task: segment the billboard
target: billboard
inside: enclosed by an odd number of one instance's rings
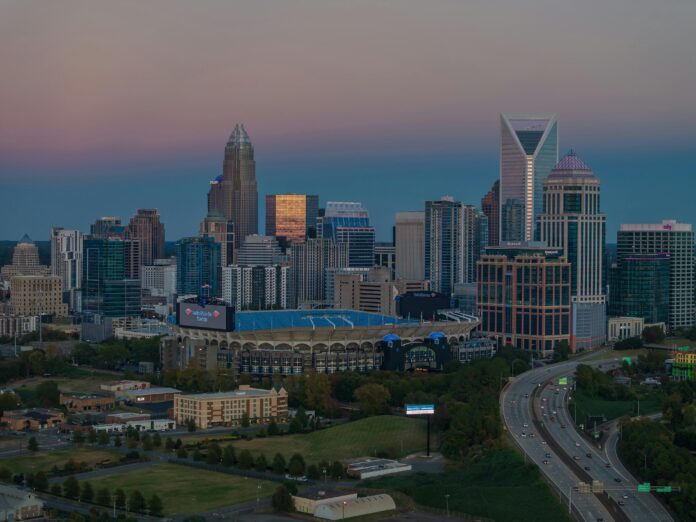
[[[437,310],[448,309],[452,308],[452,303],[449,295],[428,291],[418,291],[414,292],[407,292],[396,297],[397,315],[403,318],[408,318],[417,320],[421,318],[430,321],[434,320]]]
[[[405,411],[406,415],[430,415],[434,414],[435,406],[434,404],[405,404]]]
[[[177,324],[182,327],[223,331],[230,331],[234,330],[234,308],[229,306],[208,304],[203,305],[192,303],[181,302],[177,304]]]

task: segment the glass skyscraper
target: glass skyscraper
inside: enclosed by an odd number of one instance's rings
[[[320,218],[321,225],[317,235],[324,239],[330,239],[337,243],[343,243],[347,245],[349,267],[373,267],[374,260],[375,228],[370,225],[369,212],[358,202],[328,202],[325,209],[324,216]]]
[[[219,297],[221,289],[220,285],[221,247],[212,237],[190,237],[181,239],[177,243],[177,292],[178,296],[187,295],[196,295],[210,297]]]
[[[292,194],[275,194],[266,196],[266,236],[275,236],[286,243],[303,243],[308,236],[316,235],[316,224],[318,209],[318,195]]]
[[[610,299],[610,312],[612,316],[623,317],[636,317],[643,318],[646,323],[668,323],[669,317],[670,275],[671,258],[668,253],[652,254],[626,255],[619,260],[616,266],[612,271]]]
[[[543,193],[542,182],[549,174],[558,161],[557,121],[554,114],[501,114],[500,185],[500,202],[501,212],[500,229],[501,233],[500,241],[530,241],[535,239],[536,216],[543,211]],[[505,222],[515,218],[515,223]]]

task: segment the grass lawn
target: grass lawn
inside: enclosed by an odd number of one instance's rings
[[[289,435],[278,437],[257,438],[248,441],[242,440],[234,443],[237,452],[246,448],[254,453],[264,453],[270,463],[276,452],[280,452],[288,459],[294,453],[301,453],[307,463],[317,463],[323,460],[330,461],[369,456],[384,452],[397,458],[424,450],[426,445],[426,425],[425,420],[387,415],[366,418],[310,433]],[[432,446],[437,447],[437,440],[432,440]]]
[[[435,474],[398,475],[364,481],[361,486],[383,490],[394,490],[407,494],[419,504],[438,509],[445,509],[445,495],[449,494],[449,507],[452,512],[483,517],[501,522],[515,521],[524,522],[557,522],[570,520],[556,497],[541,477],[539,471],[534,465],[525,465],[521,456],[511,449],[506,448],[487,455],[466,469]]]
[[[687,346],[692,347],[696,347],[696,341],[691,340],[684,338],[671,337],[665,339],[661,344],[663,344],[672,347],[670,346],[682,347]]]
[[[608,360],[612,360],[616,359],[620,360],[625,357],[635,357],[641,355],[645,356],[648,352],[648,350],[644,348],[639,349],[631,350],[611,350],[604,352],[591,354],[581,359],[585,361]]]
[[[577,402],[577,421],[582,424],[588,415],[605,415],[608,421],[626,415],[633,416],[637,414],[637,401],[625,400],[610,401],[599,398],[591,398],[581,391],[577,389],[573,394],[573,398],[569,403],[569,409],[571,416],[575,416],[573,402]],[[647,397],[640,400],[640,414],[653,414],[661,411],[662,398],[659,393],[652,393]]]
[[[107,460],[116,461],[120,460],[121,454],[105,450],[93,448],[82,447],[45,452],[40,451],[34,454],[29,454],[0,460],[0,466],[8,469],[14,473],[22,473],[42,471],[46,473],[50,472],[54,464],[60,468],[72,458],[78,463],[85,462],[90,466],[94,466],[96,463]],[[26,441],[24,445],[26,450]]]
[[[162,464],[127,473],[116,474],[90,481],[95,490],[106,487],[112,492],[119,488],[123,489],[128,496],[133,490],[139,490],[147,499],[155,492],[163,501],[165,514],[169,516],[196,514],[229,505],[257,499],[257,495],[264,497],[272,495],[279,485],[275,483],[170,464]]]

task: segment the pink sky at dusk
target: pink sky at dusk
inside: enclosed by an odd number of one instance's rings
[[[235,122],[245,122],[255,143],[276,156],[306,154],[318,150],[337,155],[372,151],[415,152],[422,149],[495,149],[500,111],[553,111],[559,114],[561,137],[571,135],[604,150],[631,142],[660,147],[693,140],[696,117],[696,9],[690,1],[473,1],[213,1],[191,2],[159,0],[117,2],[6,0],[0,6],[0,179],[12,176],[14,171],[30,167],[51,176],[53,167],[74,168],[77,177],[84,167],[91,176],[101,160],[123,164],[222,154],[220,149]]]

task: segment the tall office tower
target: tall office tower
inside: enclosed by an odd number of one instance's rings
[[[490,246],[496,246],[499,244],[500,230],[500,219],[501,215],[500,208],[500,180],[496,180],[491,189],[481,200],[481,209],[488,219],[488,239],[487,244]]]
[[[283,243],[287,244],[304,242],[306,238],[312,235],[312,230],[316,231],[316,222],[318,210],[318,195],[292,194],[266,195],[266,236],[275,236]]]
[[[395,251],[396,279],[421,280],[425,278],[424,252],[425,238],[425,212],[421,211],[397,212],[395,223]]]
[[[50,268],[40,264],[39,260],[38,249],[34,242],[25,234],[16,245],[13,252],[12,264],[3,266],[0,270],[0,278],[8,280],[13,276],[28,275],[46,276],[50,274]]]
[[[212,209],[208,213],[205,219],[201,222],[199,230],[200,235],[206,237],[212,237],[215,241],[221,245],[221,266],[223,267],[234,264],[235,251],[234,242],[234,225],[232,221],[228,221],[220,211],[216,209]]]
[[[17,275],[10,278],[11,302],[12,314],[20,316],[33,316],[45,314],[47,315],[68,316],[68,306],[63,301],[62,282],[60,277],[47,275],[43,276],[35,275]]]
[[[96,238],[107,239],[113,237],[119,237],[123,238],[125,234],[125,227],[121,222],[121,218],[114,216],[106,216],[97,219],[90,227],[90,236]]]
[[[358,202],[327,202],[323,217],[317,219],[322,223],[317,232],[318,237],[332,240],[336,243],[343,243],[347,244],[349,267],[372,267],[374,262],[375,229],[370,225],[369,212]]]
[[[238,310],[263,310],[288,308],[290,300],[289,283],[289,267],[277,265],[265,266],[251,266],[231,265],[222,269],[222,299]]]
[[[83,236],[81,232],[76,230],[68,230],[54,226],[51,230],[51,274],[61,277],[63,292],[67,296],[70,310],[81,312],[79,292],[81,286],[81,279],[83,243]]]
[[[140,240],[134,239],[126,239],[122,240],[124,247],[124,277],[127,279],[140,279],[140,273],[142,264],[142,245]]]
[[[177,241],[177,292],[178,296],[189,295],[195,295],[207,297],[218,297],[220,293],[220,270],[221,246],[211,237],[187,237]]]
[[[250,266],[264,265],[264,266],[276,264],[281,260],[283,254],[279,244],[276,238],[271,236],[250,235],[245,239],[238,252],[236,264]]]
[[[176,293],[176,263],[174,258],[169,259],[158,259],[154,261],[153,265],[142,267],[141,280],[141,288],[148,294],[152,296],[157,296],[166,297],[169,302],[173,302],[173,298]]]
[[[348,246],[347,242],[335,243],[329,239],[309,239],[304,243],[293,246],[291,254],[291,283],[294,305],[299,307],[310,306],[327,306],[325,294],[325,279],[327,269],[335,268],[348,267]]]
[[[497,247],[489,247],[477,265],[477,306],[481,333],[497,338],[501,346],[510,346],[544,355],[551,353],[556,342],[564,340],[570,342],[571,329],[570,264],[559,250],[554,251],[547,248],[543,243],[515,245],[503,243]]]
[[[140,240],[140,260],[142,265],[152,265],[154,260],[163,258],[165,255],[165,229],[160,220],[160,215],[156,209],[138,209],[135,215],[131,218],[126,230],[126,239]]]
[[[215,209],[220,210],[228,221],[233,221],[235,230],[235,247],[238,248],[247,236],[258,233],[258,195],[255,171],[254,150],[250,139],[243,124],[237,124],[230,136],[225,148],[222,180],[218,177],[211,185],[208,197],[208,203],[209,211]]]
[[[617,235],[617,260],[619,267],[626,258],[649,254],[670,254],[669,307],[667,325],[670,330],[680,328],[689,327],[694,324],[694,233],[691,224],[679,223],[673,220],[665,220],[660,224],[622,224]]]
[[[487,246],[487,230],[488,226],[487,217],[473,205],[462,205],[462,223],[463,229],[462,240],[464,266],[464,279],[460,283],[474,283],[476,274],[476,263]]]
[[[670,278],[671,256],[665,252],[656,254],[640,254],[624,256],[612,269],[609,310],[612,317],[633,317],[642,318],[646,324],[657,323],[668,323],[669,318]]]
[[[434,291],[451,295],[455,285],[474,281],[475,274],[475,264],[481,252],[480,215],[473,205],[465,205],[447,196],[438,201],[426,201],[425,212],[424,243],[425,279],[430,281]]]
[[[384,267],[388,269],[392,280],[396,279],[396,263],[395,261],[396,257],[395,246],[391,243],[382,243],[376,242],[374,249],[375,254],[374,257],[374,266],[379,267]]]
[[[119,239],[102,239],[89,237],[83,239],[82,276],[81,290],[82,298],[82,312],[86,314],[99,315],[110,317],[131,317],[140,315],[141,296],[140,283],[138,279],[126,277],[126,262],[130,243],[140,244],[136,242],[130,242]]]
[[[571,346],[573,351],[598,347],[606,341],[606,307],[604,259],[606,216],[600,212],[600,182],[589,167],[571,150],[553,169],[543,184],[544,196],[544,211],[538,217],[540,240],[546,243],[548,247],[561,249],[571,265],[571,291],[573,312]]]
[[[518,241],[518,230],[522,235],[522,240],[530,241],[535,239],[536,216],[543,211],[543,181],[549,174],[558,161],[557,121],[554,114],[501,114],[500,185],[501,220],[500,225],[501,234],[500,241]],[[506,223],[506,219],[521,217],[521,230],[516,228],[516,223]]]

